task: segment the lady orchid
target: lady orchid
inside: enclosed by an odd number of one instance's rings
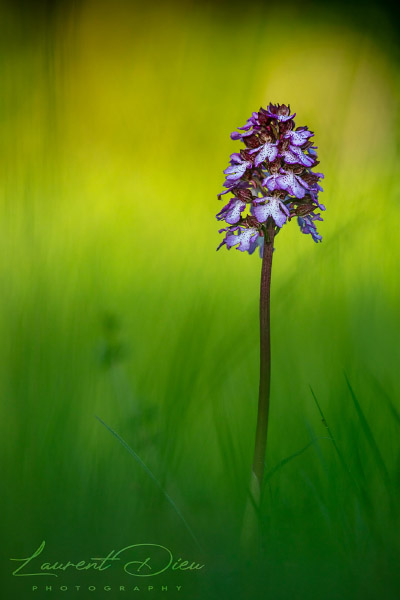
[[[267,225],[273,224],[275,237],[285,223],[296,217],[301,231],[312,236],[316,243],[323,239],[317,232],[314,221],[323,219],[315,210],[325,211],[325,206],[318,201],[318,194],[322,189],[318,182],[325,176],[312,170],[318,165],[315,147],[310,139],[315,135],[304,126],[296,127],[294,120],[295,114],[290,114],[290,106],[270,104],[267,109],[260,108],[259,112],[254,112],[245,125],[231,134],[231,139],[242,141],[245,147],[231,155],[231,165],[224,171],[226,178],[223,186],[227,189],[219,193],[219,197],[230,192],[234,195],[217,215],[217,219],[226,221],[228,227],[221,229],[225,236],[218,249],[225,244],[229,249],[235,246],[239,250],[251,253],[259,245],[261,257],[264,249],[263,239],[267,234]],[[244,230],[251,229],[251,235]]]
[[[231,134],[231,138],[242,142],[245,147],[231,155],[230,166],[225,169],[224,190],[218,196],[233,194],[228,202],[216,216],[219,221],[225,221],[227,226],[219,231],[226,235],[217,249],[224,245],[251,254],[258,248],[262,259],[260,297],[260,369],[258,409],[254,453],[250,490],[251,500],[247,503],[243,532],[243,541],[247,546],[254,536],[256,516],[254,509],[259,503],[263,480],[268,428],[271,368],[270,329],[270,289],[274,238],[285,224],[296,216],[301,233],[310,234],[315,243],[323,240],[316,228],[316,221],[323,221],[319,211],[324,211],[326,207],[318,201],[318,195],[322,188],[319,184],[324,175],[314,170],[318,163],[315,146],[311,140],[314,134],[306,126],[296,127],[289,105],[270,104],[267,109],[261,108],[250,117],[245,125]]]

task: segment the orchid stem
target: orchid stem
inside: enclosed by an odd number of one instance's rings
[[[274,223],[268,225],[265,232],[261,275],[260,298],[260,371],[259,394],[256,434],[252,472],[242,527],[241,542],[244,553],[257,553],[260,547],[259,511],[263,478],[264,474],[267,439],[270,391],[271,365],[270,336],[270,297],[271,275],[275,227]]]
[[[267,231],[268,235],[264,239],[264,245],[261,274],[260,299],[260,370],[259,393],[258,409],[254,455],[253,464],[253,472],[261,489],[264,472],[267,438],[270,396],[271,362],[270,335],[270,294],[274,236],[275,232],[274,224],[268,226]]]

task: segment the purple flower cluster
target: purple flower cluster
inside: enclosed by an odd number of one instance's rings
[[[325,206],[318,201],[318,193],[323,190],[319,183],[324,175],[312,170],[318,163],[315,147],[310,139],[314,134],[305,127],[295,127],[294,114],[290,114],[290,106],[270,104],[267,109],[260,108],[259,112],[254,112],[245,125],[231,134],[231,139],[243,141],[245,148],[231,155],[230,165],[224,172],[226,176],[224,189],[217,197],[229,193],[233,194],[229,201],[217,215],[217,220],[224,220],[229,226],[219,231],[225,233],[224,239],[217,249],[224,245],[229,249],[236,245],[238,250],[252,253],[259,246],[261,256],[268,225],[275,226],[275,236],[285,223],[296,217],[301,231],[310,235],[316,243],[323,238],[317,233],[315,221],[323,221],[317,210],[325,211]]]

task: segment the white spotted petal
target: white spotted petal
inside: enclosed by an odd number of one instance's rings
[[[265,223],[270,216],[273,219],[276,225],[281,228],[285,223],[289,215],[289,210],[279,198],[272,196],[266,196],[255,201],[257,204],[253,207],[254,214],[260,223]]]

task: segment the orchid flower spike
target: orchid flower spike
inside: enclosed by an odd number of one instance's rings
[[[322,241],[322,236],[317,232],[315,222],[323,220],[317,210],[324,211],[326,207],[318,202],[318,192],[323,191],[319,182],[325,175],[312,170],[319,164],[312,138],[314,133],[304,126],[296,127],[289,105],[281,104],[269,104],[268,109],[260,108],[259,112],[254,112],[245,125],[231,134],[231,139],[243,142],[244,148],[230,156],[230,165],[225,170],[226,179],[224,183],[225,189],[217,197],[230,193],[234,194],[217,215],[217,219],[225,221],[229,226],[220,230],[226,234],[218,249],[225,244],[228,249],[236,246],[237,250],[253,253],[258,246],[262,257],[267,226],[275,226],[275,236],[287,222],[296,216],[301,232],[310,235],[315,242]]]

